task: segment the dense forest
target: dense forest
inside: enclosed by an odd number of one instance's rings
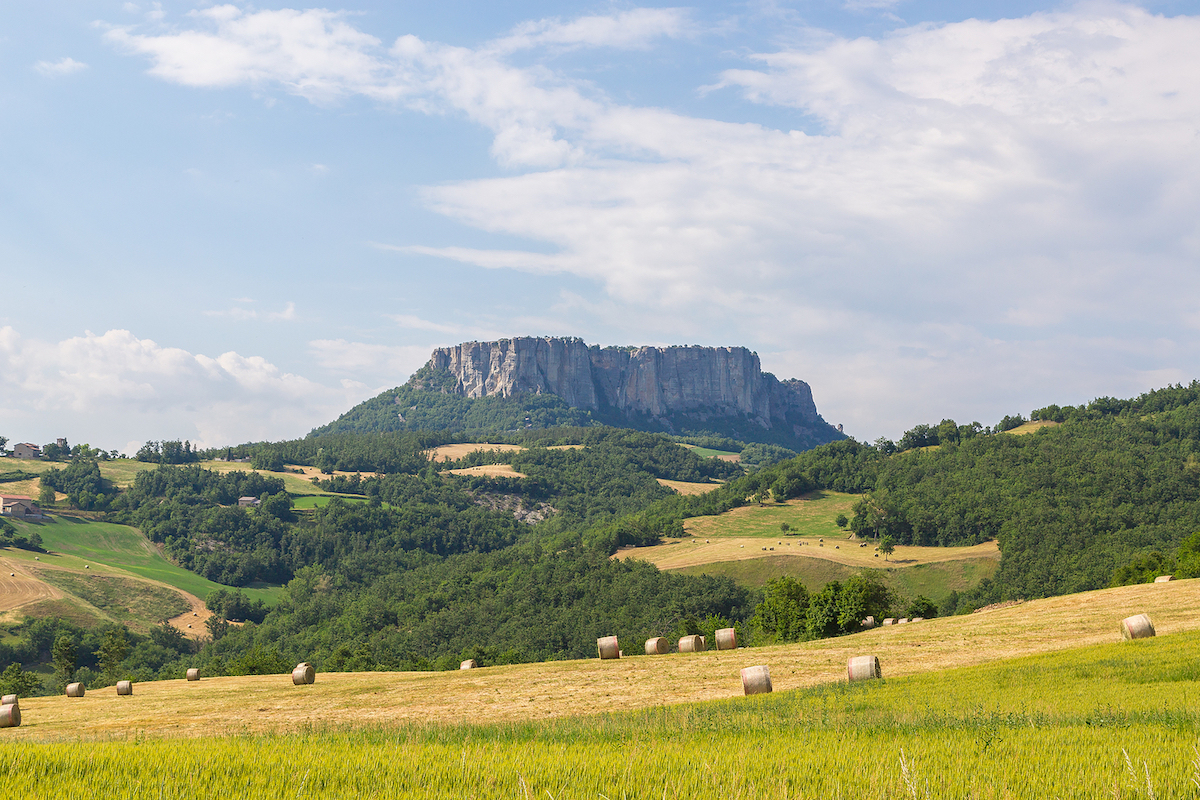
[[[650,635],[677,636],[735,624],[746,643],[785,641],[851,633],[865,614],[936,614],[918,598],[894,598],[868,573],[810,594],[791,578],[774,581],[763,590],[749,590],[729,580],[664,573],[647,564],[607,557],[621,544],[647,544],[683,534],[683,520],[756,502],[768,504],[823,490],[861,494],[848,526],[861,536],[936,547],[998,540],[1003,556],[998,575],[943,606],[941,613],[962,613],[999,600],[1037,597],[1153,579],[1158,573],[1200,574],[1200,383],[1155,391],[1131,400],[1100,399],[1084,406],[1037,409],[1029,417],[1045,424],[1029,433],[1023,415],[1007,416],[993,428],[949,421],[913,427],[896,442],[839,441],[795,455],[761,446],[752,469],[700,456],[664,435],[595,426],[519,430],[508,437],[527,448],[515,453],[474,452],[455,462],[430,464],[427,450],[449,438],[447,432],[333,433],[287,442],[246,446],[238,454],[259,464],[320,466],[320,488],[347,495],[316,509],[297,511],[281,480],[251,471],[218,473],[194,464],[165,463],[195,450],[158,444],[157,467],[138,474],[131,488],[119,492],[101,477],[94,458],[82,456],[45,474],[49,485],[68,495],[68,504],[102,518],[137,526],[180,564],[231,588],[211,595],[211,639],[199,647],[165,629],[144,637],[118,628],[86,632],[55,621],[25,622],[0,649],[0,684],[31,680],[19,664],[73,661],[90,679],[171,677],[193,664],[213,674],[278,671],[303,658],[323,669],[437,669],[474,657],[481,664],[589,656],[597,636],[616,633],[632,652]],[[249,602],[238,588],[262,581],[286,586],[274,608]],[[450,475],[448,468],[509,462],[524,478]],[[680,496],[659,484],[658,479],[724,482],[706,495]],[[739,443],[709,436],[691,443],[729,448]],[[257,509],[237,506],[244,496],[260,498]]]

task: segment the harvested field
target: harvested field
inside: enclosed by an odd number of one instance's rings
[[[483,451],[511,452],[525,450],[524,446],[507,444],[469,443],[443,445],[429,451],[430,460],[434,462],[445,461],[455,461],[474,452]]]
[[[511,477],[522,478],[527,477],[525,474],[518,472],[510,465],[506,464],[494,464],[492,465],[484,465],[466,468],[448,470],[447,472],[451,474],[469,476],[506,477]]]
[[[781,537],[777,540],[765,540],[761,537],[714,537],[708,540],[697,538],[675,540],[668,544],[619,550],[614,558],[635,558],[652,563],[664,570],[678,569],[719,562],[737,561],[784,555],[805,558],[819,558],[858,568],[896,568],[964,559],[992,558],[999,560],[1000,552],[996,541],[968,547],[919,547],[898,545],[887,561],[874,557],[874,546],[860,547],[857,541],[827,539],[821,547],[816,539],[804,537]],[[763,546],[775,549],[763,551]]]
[[[138,578],[104,574],[99,574],[99,570],[76,570],[38,567],[29,569],[31,573],[65,593],[84,601],[109,619],[126,625],[143,635],[160,622],[190,611],[194,597],[187,598],[178,590],[161,583]]]
[[[678,481],[659,478],[657,480],[660,485],[670,488],[682,495],[696,495],[705,493],[720,487],[722,483],[705,483]]]
[[[1049,421],[1040,420],[1036,421],[1029,421],[1017,427],[1004,432],[1009,434],[1022,435],[1033,433],[1043,428],[1050,427],[1058,427],[1060,423]]]
[[[210,736],[248,732],[301,730],[313,725],[313,708],[321,708],[321,718],[348,727],[394,722],[453,723],[522,722],[741,696],[739,669],[755,664],[768,664],[776,691],[844,682],[847,659],[867,652],[879,656],[885,678],[977,665],[1021,656],[1120,642],[1119,621],[1134,611],[1151,615],[1160,637],[1200,629],[1200,579],[1161,585],[1138,585],[1041,600],[991,612],[882,628],[833,639],[743,650],[652,656],[631,655],[612,661],[593,659],[425,673],[320,673],[314,686],[293,687],[289,674],[138,683],[136,703],[124,702],[106,692],[89,693],[82,701],[69,703],[59,697],[21,699],[25,725],[6,734],[11,739],[70,739],[121,736]]]
[[[39,579],[26,568],[25,562],[7,558],[0,558],[0,613],[7,612],[44,600],[56,600],[63,597],[63,592]]]

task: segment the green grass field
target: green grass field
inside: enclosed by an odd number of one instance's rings
[[[364,503],[368,501],[367,496],[351,495],[337,495],[327,494],[325,495],[307,495],[294,498],[294,508],[297,510],[305,510],[319,508],[326,506],[335,497],[339,497],[343,500],[349,503]]]
[[[171,563],[136,529],[115,523],[95,522],[59,514],[52,521],[39,524],[14,521],[19,528],[36,531],[42,538],[44,547],[51,555],[42,555],[10,548],[5,551],[6,556],[31,561],[38,556],[42,564],[81,570],[88,564],[93,569],[104,566],[176,587],[203,599],[210,590],[224,587]],[[260,599],[269,604],[274,603],[279,591],[275,588],[244,589],[251,599]]]
[[[1190,631],[1143,641],[1115,643],[900,678],[874,681],[832,684],[759,696],[531,722],[496,724],[369,724],[349,728],[314,708],[310,725],[300,732],[175,740],[136,730],[98,740],[0,741],[0,771],[14,794],[36,786],[38,796],[129,798],[553,798],[746,798],[967,798],[986,800],[1061,798],[1183,798],[1200,796],[1200,700],[1199,631]],[[132,698],[54,699],[57,703],[137,704],[137,691]],[[205,684],[179,685],[190,692],[202,692]],[[288,688],[297,696],[316,687]],[[24,712],[33,725],[40,710]]]
[[[728,457],[735,457],[741,454],[730,451],[724,451],[698,446],[685,445],[694,452],[698,456],[707,458]]]
[[[784,504],[768,503],[762,506],[751,504],[716,516],[696,517],[685,520],[685,530],[697,536],[750,536],[781,537],[781,524],[787,523],[793,535],[809,537],[845,537],[849,531],[838,528],[834,521],[840,512],[850,517],[853,504],[858,500],[858,495],[819,490]]]

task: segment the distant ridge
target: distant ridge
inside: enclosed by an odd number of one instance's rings
[[[314,434],[359,430],[428,430],[604,424],[682,434],[712,433],[745,441],[771,443],[802,450],[845,437],[818,414],[808,383],[795,379],[780,381],[772,374],[762,372],[758,355],[743,347],[599,347],[575,338],[527,337],[486,342],[469,342],[434,350],[428,363],[403,386],[360,405]],[[444,401],[430,403],[430,395],[440,395]]]

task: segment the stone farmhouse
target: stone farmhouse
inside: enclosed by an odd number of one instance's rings
[[[19,519],[43,519],[43,513],[31,498],[22,496],[3,496],[0,500],[0,513],[4,516]]]
[[[42,454],[39,446],[29,443],[19,443],[14,445],[13,452],[13,456],[17,458],[33,459],[40,458]]]

